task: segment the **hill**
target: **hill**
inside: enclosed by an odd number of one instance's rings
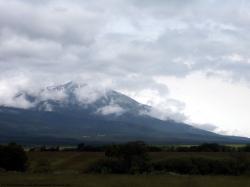
[[[171,119],[165,120],[161,120],[151,116],[150,111],[152,107],[141,104],[129,97],[113,90],[108,90],[94,89],[85,84],[77,84],[69,81],[69,83],[40,90],[38,93],[31,93],[24,91],[17,94],[13,99],[18,102],[24,100],[29,103],[29,108],[22,108],[3,106],[0,107],[0,142],[5,142],[14,141],[25,144],[73,144],[79,142],[101,143],[124,142],[136,140],[143,140],[149,143],[166,144],[166,143],[177,144],[193,144],[205,142],[232,143],[250,143],[249,138],[225,136],[199,129],[184,123],[177,122]]]

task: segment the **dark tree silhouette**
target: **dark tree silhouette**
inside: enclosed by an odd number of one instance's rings
[[[22,146],[18,145],[14,143],[10,143],[10,144],[3,146],[5,145],[0,145],[0,168],[2,168],[8,171],[24,171],[27,169],[28,163],[28,158]]]
[[[125,171],[130,173],[137,172],[145,171],[147,167],[147,162],[149,158],[147,153],[148,149],[147,145],[143,142],[141,141],[138,141],[134,142],[130,142],[125,144],[119,145],[113,145],[107,148],[105,152],[105,155],[110,158],[114,158],[119,160],[120,164],[121,162],[123,166]]]

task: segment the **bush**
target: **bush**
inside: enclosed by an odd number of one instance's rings
[[[102,160],[99,161],[91,165],[88,170],[89,172],[106,173],[132,173],[130,174],[138,173],[142,173],[148,171],[149,166],[148,162],[149,158],[147,152],[148,151],[147,147],[145,143],[140,141],[136,141],[138,142],[130,142],[126,144],[116,145],[112,145],[107,147],[105,153],[106,159]]]
[[[161,161],[154,163],[153,164],[153,169],[156,171],[173,172],[181,174],[194,174],[205,175],[210,174],[215,175],[219,174],[226,175],[239,175],[247,173],[250,169],[250,165],[249,162],[245,161],[239,161],[235,159],[223,159],[225,160],[219,159],[204,158],[200,157],[202,158],[174,158]]]
[[[182,174],[187,174],[187,173],[191,174],[195,174],[198,172],[196,171],[197,169],[195,165],[194,166],[191,159],[183,158],[179,158],[177,159],[169,159],[162,161],[157,162],[152,164],[153,166],[153,170],[156,171],[171,172]]]
[[[186,152],[231,152],[236,151],[236,149],[232,147],[223,145],[220,145],[216,143],[204,143],[198,146],[182,147],[184,146],[176,147],[176,148],[171,150],[170,148],[169,151]]]
[[[244,152],[250,152],[250,144],[247,144],[247,145],[241,148],[239,148],[239,151]]]
[[[102,159],[92,164],[88,167],[87,172],[94,173],[115,173],[119,174],[128,172],[127,171],[127,169],[124,165],[124,163],[119,161],[120,160],[106,159]]]
[[[51,163],[46,159],[42,159],[38,160],[38,161],[32,171],[32,172],[37,173],[50,173],[52,171],[51,167]]]
[[[149,159],[147,152],[148,151],[147,147],[145,143],[140,141],[136,141],[138,142],[130,142],[126,144],[119,145],[115,145],[111,146],[106,149],[105,154],[107,157],[112,158],[118,159],[118,160],[122,165],[124,168],[124,170],[130,173],[132,173],[143,172],[147,167],[147,162]]]
[[[83,144],[85,143],[81,143],[77,145],[76,151],[85,152],[100,152],[104,151],[104,146],[87,145]]]
[[[150,152],[161,152],[164,150],[160,147],[156,146],[149,146],[147,148],[149,153]]]
[[[108,146],[105,152],[106,159],[100,160],[89,167],[88,172],[103,173],[128,173],[132,174],[139,173],[176,173],[180,174],[213,175],[240,175],[250,173],[250,162],[247,157],[246,153],[235,152],[231,152],[231,157],[224,159],[218,158],[196,157],[192,157],[170,158],[156,162],[150,162],[147,151],[152,150],[143,142],[138,141],[136,142],[131,142],[126,144],[118,145],[114,145]],[[227,147],[216,144],[203,144],[200,146],[183,147],[182,151],[189,151],[191,150],[195,152],[207,151],[208,152],[218,152],[232,150]]]
[[[0,168],[2,168],[6,170],[7,171],[26,171],[28,166],[28,158],[25,152],[21,146],[14,143],[10,143],[9,145],[5,146],[0,146]]]

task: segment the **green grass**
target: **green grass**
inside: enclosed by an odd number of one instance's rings
[[[87,187],[151,187],[250,187],[250,177],[236,177],[214,176],[182,176],[160,175],[101,175],[85,175],[87,174],[79,175],[44,175],[25,174],[9,173],[5,174],[0,174],[0,185],[3,187],[5,183],[14,187],[20,184],[24,187],[25,185],[28,186],[32,185],[37,187],[42,186],[58,186],[63,185]]]
[[[32,171],[36,165],[39,160],[43,160],[44,159],[48,160],[51,165],[52,169],[54,173],[83,173],[90,164],[98,160],[98,159],[105,158],[104,153],[100,152],[28,152],[28,156],[30,161],[30,167],[29,171]],[[212,152],[204,152],[199,153],[193,152],[184,152],[186,153],[178,152],[157,152],[153,153],[150,153],[150,157],[151,157],[153,161],[159,161],[168,158],[194,157],[217,158],[224,159],[232,157],[234,153]],[[243,153],[247,156],[246,157],[250,159],[250,153]],[[242,154],[240,153],[235,153],[238,154]]]
[[[162,187],[250,187],[250,177],[248,176],[187,176],[171,174],[129,175],[102,175],[86,174],[82,172],[93,162],[101,158],[104,158],[104,153],[96,152],[28,152],[28,156],[30,161],[30,168],[27,173],[20,173],[12,172],[0,173],[0,187],[6,187],[10,186],[13,187],[17,186],[21,187],[32,186],[40,187],[48,186],[59,187],[63,185],[87,187]],[[224,159],[232,156],[232,153],[191,153],[169,152],[158,152],[156,153],[150,153],[151,160],[158,161],[167,158],[188,157],[186,156],[199,157],[219,158]],[[32,173],[32,170],[41,159],[47,159],[51,164],[52,172],[47,174],[36,174]],[[250,159],[250,155],[249,153],[245,155]]]
[[[30,166],[29,171],[32,171],[33,169],[39,161],[40,160],[48,160],[51,165],[53,171],[62,173],[67,172],[72,172],[77,173],[81,172],[81,173],[92,163],[96,161],[101,158],[104,158],[104,153],[96,152],[29,152],[28,155],[30,162]]]

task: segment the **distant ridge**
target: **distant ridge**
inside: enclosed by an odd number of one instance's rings
[[[114,90],[102,90],[98,88],[94,88],[86,84],[78,84],[74,82],[69,82],[65,84],[56,86],[50,86],[45,89],[41,89],[36,95],[23,91],[16,95],[15,99],[23,98],[30,103],[30,107],[25,109],[13,107],[0,106],[0,143],[14,141],[26,144],[46,143],[47,144],[69,144],[77,142],[103,143],[122,142],[137,140],[143,140],[149,143],[165,144],[169,143],[174,144],[193,144],[206,142],[229,143],[250,143],[250,139],[242,137],[225,136],[199,129],[184,123],[177,122],[173,120],[162,120],[152,117],[149,113],[152,107],[141,104],[129,97]]]

